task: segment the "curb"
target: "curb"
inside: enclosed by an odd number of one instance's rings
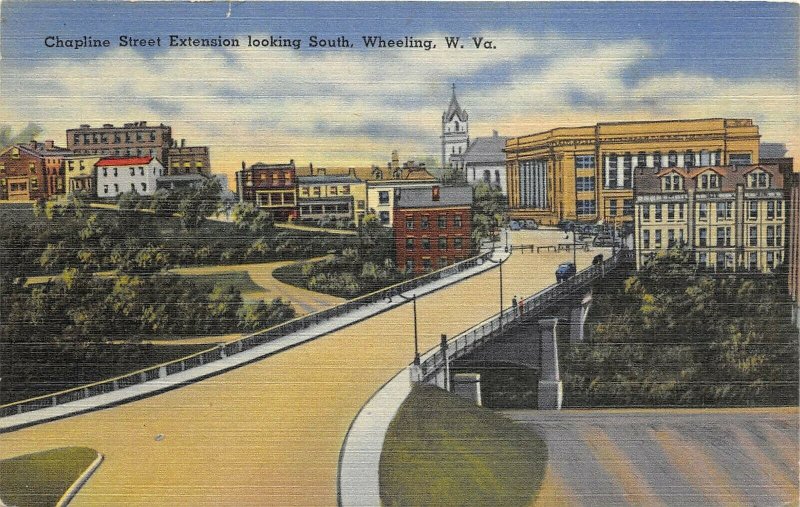
[[[84,471],[59,499],[56,504],[56,507],[64,507],[68,505],[74,497],[85,484],[104,460],[104,455],[98,452],[97,456],[90,466]]]

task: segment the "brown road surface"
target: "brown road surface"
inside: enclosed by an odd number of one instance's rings
[[[384,383],[410,362],[413,356],[412,305],[407,304],[347,328],[244,367],[148,399],[0,435],[0,459],[50,448],[77,445],[92,447],[106,456],[104,463],[78,495],[73,505],[335,505],[338,456],[348,426],[366,400]],[[441,332],[452,336],[498,312],[499,270],[494,269],[417,300],[420,346],[424,351],[438,343]],[[506,300],[508,306],[512,295],[529,295],[552,283],[554,268],[571,253],[512,256],[503,269]],[[586,267],[597,251],[579,253],[579,267]]]

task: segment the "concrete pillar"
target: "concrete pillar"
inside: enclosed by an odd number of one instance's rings
[[[458,396],[472,401],[478,406],[482,406],[480,386],[480,374],[474,373],[459,373],[454,375],[454,393]]]
[[[166,366],[160,366],[159,369],[159,378],[166,378],[167,374]]]
[[[587,318],[592,299],[591,293],[587,293],[582,299],[580,303],[575,305],[570,311],[570,345],[585,342],[585,322]]]
[[[558,352],[556,330],[558,318],[550,318],[538,320],[538,332],[540,339],[540,376],[538,388],[538,409],[543,410],[560,410],[563,397],[563,388],[560,378],[558,360]]]

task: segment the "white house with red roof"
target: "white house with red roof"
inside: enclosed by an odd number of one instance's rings
[[[112,157],[100,159],[95,165],[97,178],[97,196],[101,198],[114,198],[124,193],[134,191],[140,195],[152,195],[156,190],[157,179],[165,174],[165,170],[161,163],[154,157],[148,156],[144,157],[126,157],[122,158]]]

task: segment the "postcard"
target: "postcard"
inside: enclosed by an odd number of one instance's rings
[[[374,506],[385,505],[796,505],[799,499],[800,169],[793,164],[800,146],[799,13],[796,2],[345,2],[4,0],[0,5],[0,505]]]

